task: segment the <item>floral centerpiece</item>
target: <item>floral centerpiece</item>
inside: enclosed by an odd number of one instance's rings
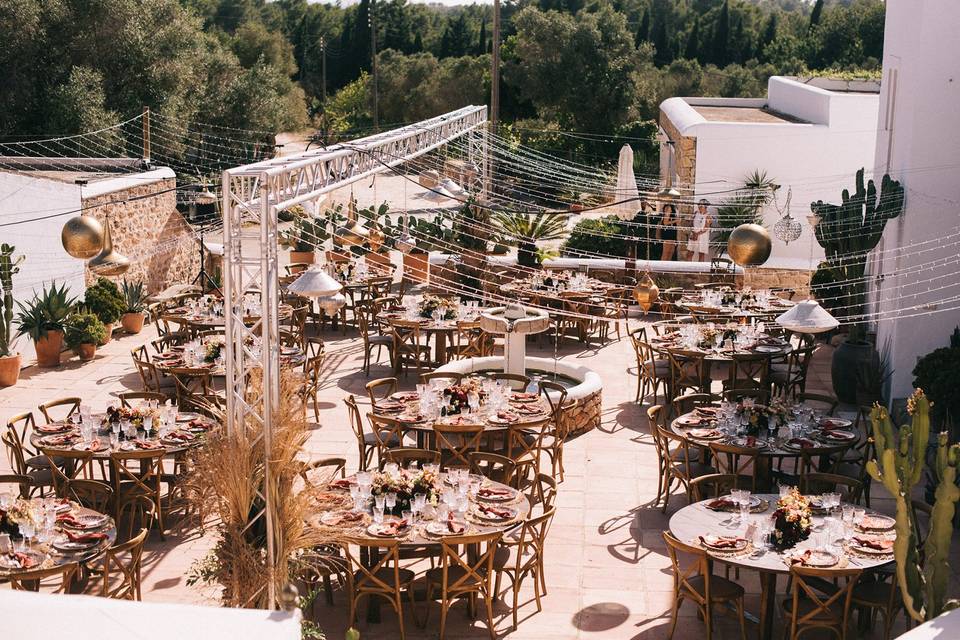
[[[780,550],[792,547],[809,536],[812,524],[810,502],[794,487],[790,492],[779,499],[777,503],[777,507],[772,516],[774,523],[774,529],[771,535],[771,543]]]
[[[390,474],[383,472],[375,473],[372,480],[371,491],[372,496],[390,493],[396,494],[397,500],[396,512],[410,509],[410,503],[415,494],[422,493],[426,495],[427,502],[435,503],[440,485],[439,475],[435,472],[427,469],[411,470],[400,468],[396,474]]]
[[[420,317],[425,318],[432,318],[433,312],[438,309],[441,311],[441,320],[451,320],[456,318],[457,314],[458,304],[454,299],[448,298],[444,298],[437,296],[428,294],[424,295],[418,306],[418,312]]]
[[[718,327],[709,325],[703,325],[700,331],[700,339],[698,346],[704,349],[709,349],[713,347],[715,343],[715,339],[718,335],[722,336],[721,343],[725,343],[729,340],[735,340],[738,333],[735,328]]]
[[[475,377],[468,377],[463,379],[458,383],[445,388],[442,393],[443,397],[442,412],[443,415],[456,415],[469,408],[469,400],[470,394],[476,394],[479,398],[483,395],[481,379]]]
[[[145,418],[149,416],[155,419],[159,418],[159,410],[151,409],[147,407],[115,407],[111,406],[106,409],[105,423],[108,424],[119,423],[125,420],[140,427],[142,427]]]
[[[225,346],[225,342],[223,338],[219,337],[210,337],[203,343],[203,354],[202,358],[205,363],[211,364],[216,362],[220,357]]]
[[[736,415],[746,422],[746,430],[748,435],[756,436],[761,434],[762,430],[768,429],[771,419],[778,428],[785,425],[792,416],[792,410],[786,405],[779,401],[775,401],[768,405],[756,403],[749,399],[745,399],[738,403],[736,409]]]
[[[8,505],[6,510],[0,510],[0,533],[5,533],[10,535],[14,539],[19,539],[22,537],[20,533],[20,524],[33,518],[30,508],[30,502],[19,498]]]

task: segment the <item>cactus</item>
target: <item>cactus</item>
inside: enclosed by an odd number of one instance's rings
[[[839,275],[839,279],[849,283],[845,288],[846,304],[841,307],[845,315],[857,318],[862,316],[866,289],[864,277],[868,253],[876,247],[882,236],[887,221],[896,218],[902,213],[904,202],[904,190],[900,182],[892,180],[887,173],[882,178],[879,199],[873,180],[869,180],[864,188],[864,168],[856,172],[856,190],[852,196],[846,188],[842,192],[842,205],[825,204],[822,200],[811,203],[811,210],[821,218],[815,229],[815,238],[824,249],[829,267]],[[862,320],[851,325],[851,339],[859,339],[863,333]]]
[[[12,333],[13,309],[14,304],[13,297],[13,276],[19,272],[19,264],[24,260],[24,256],[12,257],[15,247],[4,243],[0,247],[0,286],[3,292],[3,302],[2,321],[0,321],[0,357],[5,357],[11,355],[10,347],[13,338]]]
[[[913,424],[895,429],[885,408],[875,405],[871,415],[873,434],[879,459],[867,462],[867,470],[873,479],[882,484],[896,501],[896,540],[894,546],[897,578],[905,608],[911,617],[920,622],[935,618],[946,610],[960,605],[957,601],[946,599],[950,578],[949,554],[956,504],[960,497],[960,489],[956,484],[957,468],[960,463],[960,444],[949,445],[946,432],[937,436],[935,472],[939,482],[935,494],[935,500],[921,564],[910,500],[912,490],[921,479],[930,434],[929,401],[918,388],[907,402]]]

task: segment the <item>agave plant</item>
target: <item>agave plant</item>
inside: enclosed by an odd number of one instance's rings
[[[32,300],[25,304],[17,302],[20,311],[17,315],[17,322],[19,326],[18,336],[27,334],[35,343],[45,336],[48,331],[63,331],[65,321],[76,306],[76,298],[69,296],[67,287],[65,283],[59,287],[54,282],[49,289],[44,288],[42,295],[35,294]]]
[[[130,284],[125,277],[121,285],[121,289],[124,299],[125,309],[125,313],[142,313],[146,306],[145,302],[147,297],[142,280]]]

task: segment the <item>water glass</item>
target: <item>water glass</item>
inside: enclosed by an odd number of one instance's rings
[[[373,519],[375,523],[379,524],[383,522],[384,516],[384,508],[382,504],[381,504],[374,507],[373,512]]]
[[[786,484],[778,484],[779,491],[779,495],[781,498],[786,496],[790,494],[794,487],[790,485]]]
[[[375,507],[379,509],[381,512],[384,510],[386,498],[385,494],[377,494],[374,498]]]
[[[390,492],[385,495],[385,504],[386,508],[390,510],[391,516],[393,513],[393,511],[397,503],[397,494],[393,492]]]
[[[2,533],[4,534],[0,534],[0,553],[7,553],[12,550],[10,534]]]
[[[399,464],[395,462],[389,462],[384,467],[384,472],[389,476],[394,476],[398,475],[399,471]]]
[[[404,510],[400,513],[402,518],[406,523],[411,524],[414,522],[412,510]]]

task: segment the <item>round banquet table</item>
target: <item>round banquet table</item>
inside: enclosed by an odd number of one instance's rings
[[[225,315],[217,315],[207,312],[195,313],[187,307],[178,307],[162,312],[162,317],[168,320],[186,325],[197,331],[225,328],[226,323]],[[278,318],[282,321],[288,320],[292,314],[292,306],[282,302],[278,308]],[[244,324],[251,325],[260,320],[260,316],[244,316]]]
[[[466,315],[455,319],[435,321],[431,319],[418,318],[420,331],[426,334],[428,344],[430,336],[434,336],[435,345],[433,362],[440,366],[447,363],[448,359],[447,348],[448,342],[452,343],[457,330],[457,322],[474,322],[478,320],[480,314],[484,309],[478,307]],[[380,314],[379,319],[392,327],[396,321],[409,321],[404,313],[387,312]],[[399,373],[400,362],[398,359],[395,372]]]
[[[754,345],[746,349],[730,348],[724,347],[718,350],[710,348],[687,348],[680,343],[679,336],[668,334],[650,339],[650,345],[653,350],[664,355],[671,351],[680,351],[696,353],[703,353],[705,362],[716,363],[732,363],[735,356],[764,355],[772,360],[782,358],[790,354],[793,348],[789,341],[785,341],[767,336],[763,337]]]
[[[716,317],[727,317],[731,319],[748,318],[762,319],[777,316],[792,308],[796,303],[780,298],[771,298],[766,305],[750,304],[738,306],[734,304],[724,304],[718,305],[706,304],[700,299],[683,297],[675,303],[679,309],[697,315]]]
[[[540,421],[550,417],[550,405],[542,396],[531,402],[512,401],[499,412],[501,415],[488,414],[477,416],[466,414],[448,416],[435,420],[424,417],[419,412],[419,395],[415,392],[398,392],[391,395],[387,402],[381,401],[374,406],[375,415],[399,421],[405,431],[416,433],[419,448],[434,448],[432,441],[434,424],[442,420],[448,423],[461,424],[484,424],[484,435],[487,445],[484,449],[491,452],[504,453],[493,448],[490,443],[499,439],[503,439],[503,446],[507,447],[505,435],[511,426],[519,426]],[[502,418],[503,412],[510,412],[510,416]],[[518,392],[514,392],[512,396],[519,397]]]
[[[67,516],[75,518],[90,517],[101,519],[103,523],[88,529],[69,529],[73,535],[94,534],[101,538],[93,547],[77,550],[62,550],[56,547],[61,542],[68,542],[65,531],[69,528],[59,522],[55,527],[53,539],[40,543],[33,539],[30,548],[39,565],[26,568],[10,568],[7,564],[7,555],[0,551],[0,561],[0,580],[22,577],[36,570],[52,569],[82,563],[99,558],[103,553],[113,545],[117,537],[117,531],[115,521],[107,515],[86,508],[72,501],[50,498],[58,502],[57,515],[58,520]],[[36,508],[47,498],[33,498],[26,501]]]
[[[160,374],[176,376],[186,378],[197,378],[210,376],[217,377],[222,377],[226,375],[225,365],[219,365],[215,362],[201,362],[188,367],[183,361],[183,346],[173,346],[167,351],[152,356],[150,361]],[[303,366],[306,361],[306,356],[299,347],[281,347],[280,360],[280,366],[294,368]]]
[[[711,426],[711,421],[715,419],[704,412],[715,408],[698,408],[676,417],[669,425],[672,431],[685,439],[692,445],[706,448],[712,443],[731,445],[751,449],[756,448],[758,453],[754,472],[758,490],[772,487],[772,461],[777,458],[798,458],[805,454],[812,457],[818,457],[836,454],[855,446],[860,442],[860,435],[852,429],[851,421],[836,418],[826,418],[835,425],[828,432],[850,432],[854,437],[845,439],[832,439],[822,431],[814,431],[807,437],[801,437],[796,443],[785,437],[776,437],[771,441],[766,433],[762,433],[751,441],[745,436],[726,435],[718,428]]]
[[[749,546],[746,552],[737,554],[712,551],[700,544],[699,537],[711,533],[729,532],[730,536],[736,531],[742,533],[743,527],[732,531],[725,528],[725,521],[729,521],[731,513],[727,511],[715,511],[706,506],[713,501],[709,499],[680,508],[669,520],[669,530],[676,538],[685,543],[704,548],[709,556],[717,561],[743,568],[758,571],[761,585],[760,640],[770,640],[773,636],[773,623],[778,575],[789,573],[788,555],[815,548],[816,530],[805,540],[785,552],[771,549],[760,555],[750,552]],[[893,562],[893,555],[871,555],[851,552],[845,544],[841,549],[841,561],[835,568],[855,567],[867,570]],[[772,517],[779,496],[771,494],[757,494],[758,498],[767,502],[765,510],[752,513],[748,518],[748,523]],[[814,528],[822,526],[824,519],[815,512],[812,519]],[[891,530],[881,535],[889,540],[895,538],[895,533]],[[875,511],[864,509],[868,515],[879,515]]]
[[[502,501],[489,501],[469,495],[470,507],[466,515],[465,530],[455,535],[474,535],[497,532],[506,532],[522,524],[532,510],[531,501],[525,494],[504,484],[484,478],[480,488],[512,493],[514,498]],[[352,539],[369,543],[379,537],[368,530],[373,524],[372,516],[366,511],[360,513],[358,520],[342,522],[338,519],[349,514],[358,514],[352,510],[353,501],[349,493],[350,486],[356,485],[356,474],[330,483],[329,490],[320,494],[323,504],[308,520],[309,525],[315,527],[336,527],[347,540]],[[438,547],[442,538],[427,531],[431,518],[421,515],[421,521],[405,530],[403,534],[387,538],[400,539],[400,548],[425,547]],[[493,507],[507,507],[516,512],[516,516],[501,522],[486,521],[473,514],[478,504]],[[369,622],[379,622],[379,608],[376,597],[370,601],[368,617]],[[375,566],[378,560],[376,547],[370,547],[371,556],[367,559],[368,566]],[[439,483],[445,487],[445,473],[440,473]],[[385,514],[384,523],[397,518]],[[469,553],[475,553],[475,549],[469,549]],[[399,506],[394,510],[399,512]]]

